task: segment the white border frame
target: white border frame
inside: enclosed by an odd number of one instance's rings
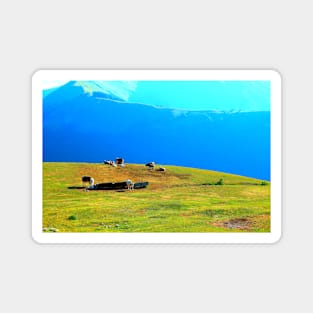
[[[282,127],[281,76],[277,71],[273,70],[39,70],[32,75],[32,238],[38,243],[96,243],[119,244],[123,243],[148,244],[196,244],[219,243],[275,243],[281,239],[281,214],[282,208],[281,166],[282,136],[281,131]],[[250,81],[267,80],[271,82],[271,232],[267,233],[48,233],[42,232],[42,123],[42,92],[44,80],[226,80],[245,80]]]

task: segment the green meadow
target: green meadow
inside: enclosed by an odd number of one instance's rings
[[[192,168],[164,165],[166,172],[151,171],[142,164],[128,164],[123,168],[116,168],[108,165],[88,163],[50,163],[43,163],[43,231],[74,232],[270,232],[270,183],[251,178],[212,171]],[[129,179],[135,182],[148,181],[150,185],[145,189],[126,190],[91,190],[87,192],[83,189],[79,189],[82,185],[81,179],[83,175],[93,176],[95,183],[106,182],[117,182]]]

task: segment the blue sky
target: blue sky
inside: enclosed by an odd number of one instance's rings
[[[230,111],[234,110],[249,111],[270,111],[270,81],[97,81],[97,87],[102,85],[105,92],[109,91],[113,94],[118,95],[123,95],[123,99],[130,102],[136,102],[150,104],[158,106],[177,109],[198,110],[207,110]],[[66,81],[58,80],[53,81],[44,81],[44,89],[52,88],[66,83]],[[91,85],[96,82],[94,80]]]

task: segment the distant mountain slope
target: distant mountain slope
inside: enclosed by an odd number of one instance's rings
[[[128,102],[105,90],[98,90],[94,92],[87,91],[82,85],[71,82],[44,97],[43,161],[89,162],[101,162],[105,159],[114,159],[118,156],[124,157],[126,162],[137,163],[144,163],[151,161],[163,164],[172,164],[209,169],[269,180],[270,176],[270,112],[263,112],[227,113],[219,112],[176,110],[155,107],[148,105]]]

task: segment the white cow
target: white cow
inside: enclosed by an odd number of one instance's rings
[[[134,183],[129,179],[126,180],[127,188],[129,190],[133,190],[134,188]]]

